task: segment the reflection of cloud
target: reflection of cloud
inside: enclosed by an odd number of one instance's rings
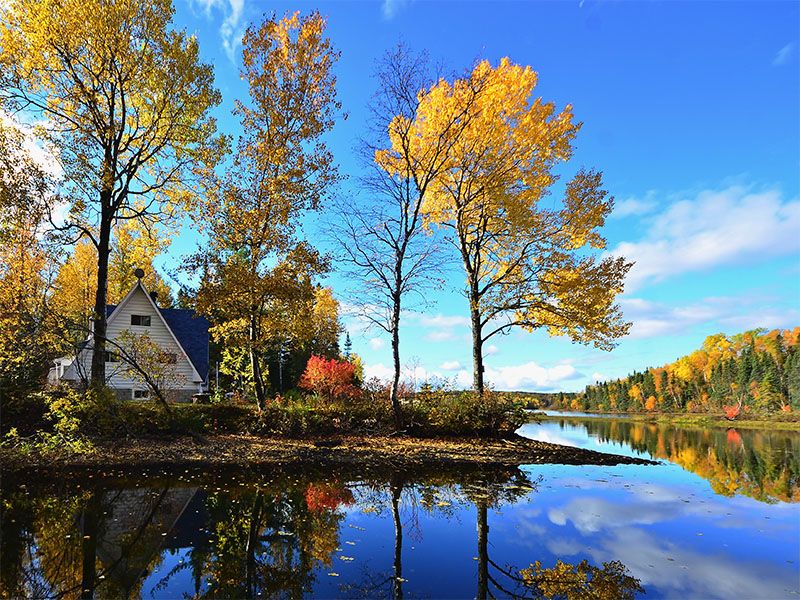
[[[579,489],[563,506],[553,505],[546,509],[546,520],[555,525],[541,531],[543,520],[532,513],[519,510],[515,530],[534,532],[554,557],[589,558],[593,565],[615,560],[624,564],[631,574],[658,597],[693,598],[780,598],[796,596],[799,591],[796,570],[782,563],[784,558],[795,558],[790,539],[797,539],[796,520],[797,505],[782,504],[765,507],[745,498],[698,497],[692,492],[695,488],[636,481],[629,490],[620,487],[627,479],[572,477],[559,477],[556,485],[561,490],[571,487]],[[770,540],[783,540],[771,552],[768,559],[760,560],[755,552],[742,551],[736,540],[744,540],[746,535],[758,535],[765,548],[770,548]],[[723,533],[733,522],[739,531]],[[731,542],[729,546],[720,544],[726,540]]]
[[[641,580],[643,585],[656,587],[665,594],[686,598],[784,598],[797,594],[797,581],[788,570],[781,570],[772,563],[764,561],[749,561],[744,563],[731,556],[692,550],[683,544],[679,545],[639,529],[625,527],[615,530],[610,537],[601,541],[600,547],[594,546],[588,551],[595,562],[618,560],[624,564],[633,576]]]

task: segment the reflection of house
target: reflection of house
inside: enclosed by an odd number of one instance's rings
[[[149,394],[148,387],[140,376],[135,375],[126,363],[114,351],[114,343],[145,336],[160,349],[158,370],[162,372],[162,381],[158,384],[178,400],[188,400],[192,395],[207,390],[208,364],[209,322],[188,309],[170,309],[157,307],[155,293],[149,294],[140,278],[123,300],[116,306],[108,305],[107,337],[106,372],[108,386],[116,391],[119,398],[146,398]],[[91,363],[91,338],[77,351],[77,356],[57,358],[48,378],[52,384],[58,381],[77,382],[87,379]]]
[[[97,556],[102,566],[105,578],[126,596],[137,596],[143,580],[153,568],[161,563],[162,552],[167,549],[182,547],[175,544],[174,531],[180,528],[180,522],[187,519],[194,525],[197,520],[191,518],[196,511],[191,508],[197,505],[194,501],[198,488],[174,488],[160,489],[138,488],[108,491],[103,494],[103,505],[106,510],[102,531],[97,540]]]

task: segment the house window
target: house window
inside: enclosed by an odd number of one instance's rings
[[[142,326],[151,326],[151,317],[144,315],[131,315],[131,325]]]
[[[133,390],[133,398],[136,399],[145,399],[149,398],[149,390],[145,390],[135,389],[137,390]]]
[[[160,358],[160,362],[166,364],[176,364],[177,360],[177,354],[173,353],[163,352]]]
[[[119,358],[117,354],[113,352],[109,351],[105,351],[105,362],[110,363],[112,363],[119,362]]]

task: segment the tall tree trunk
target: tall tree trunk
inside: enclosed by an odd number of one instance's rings
[[[110,248],[111,220],[108,215],[102,214],[98,242],[98,261],[97,284],[95,297],[93,321],[91,366],[91,388],[100,389],[105,385],[105,360],[107,321],[106,306],[107,302],[108,268]],[[104,200],[102,205],[106,205]]]
[[[266,403],[266,396],[263,383],[263,377],[261,369],[260,360],[255,347],[257,338],[256,331],[257,326],[255,316],[251,316],[249,331],[249,351],[251,366],[251,372],[253,380],[257,403],[260,410],[264,410]],[[255,308],[253,308],[253,313],[255,312]]]
[[[94,491],[84,508],[81,520],[82,552],[81,593],[81,598],[93,598],[96,585],[96,558],[98,526],[101,508],[100,504],[102,496],[100,491]]]
[[[392,589],[394,600],[402,600],[403,596],[402,585],[402,549],[403,535],[402,524],[399,512],[399,506],[400,496],[403,488],[403,484],[400,478],[397,474],[392,474],[391,486],[391,494],[392,514],[394,523],[395,531],[394,564],[394,573]]]
[[[402,414],[399,397],[399,385],[401,373],[399,345],[400,300],[399,295],[395,297],[391,323],[392,346],[394,371],[392,385],[390,394],[390,398],[395,420],[395,426],[398,431],[402,430],[403,424]]]
[[[261,509],[263,502],[263,493],[258,491],[251,511],[248,535],[246,549],[246,586],[248,598],[255,598],[257,593],[256,586],[256,564],[255,557],[261,518]]]
[[[482,351],[482,331],[481,316],[478,307],[478,302],[476,298],[470,298],[471,312],[472,346],[473,354],[473,385],[474,389],[479,396],[483,396],[484,392],[484,369]]]
[[[488,529],[487,506],[485,501],[479,501],[477,505],[478,560],[478,579],[477,600],[486,600],[488,596]]]

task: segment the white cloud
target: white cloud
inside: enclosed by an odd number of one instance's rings
[[[245,0],[193,0],[203,10],[207,18],[212,18],[212,13],[219,11],[224,15],[219,31],[221,36],[223,49],[231,62],[235,62],[235,54],[241,43],[246,27],[243,21]]]
[[[485,356],[489,356],[497,354],[499,352],[499,348],[495,345],[490,345],[485,348],[484,353]]]
[[[430,332],[425,335],[425,339],[431,341],[437,342],[448,341],[455,339],[456,337],[452,330],[448,329],[441,329]]]
[[[650,282],[660,281],[683,273],[703,271],[719,266],[744,261],[753,261],[766,257],[800,252],[800,200],[783,200],[781,191],[774,189],[756,192],[741,186],[733,186],[722,190],[709,190],[701,192],[693,198],[675,202],[662,213],[652,217],[649,234],[640,242],[621,242],[611,253],[636,262],[626,279],[626,291],[631,292]]]
[[[541,366],[534,362],[529,362],[524,364],[498,367],[486,367],[485,376],[486,383],[498,390],[509,391],[551,391],[558,388],[560,382],[581,377],[580,373],[572,366],[563,364],[548,368]],[[419,383],[433,380],[448,381],[456,388],[467,389],[472,386],[472,373],[455,361],[448,361],[439,366],[437,370],[429,370],[422,366],[408,366],[403,369],[401,375],[404,380]],[[381,363],[365,365],[365,378],[377,377],[382,380],[389,380],[393,375],[393,369]]]
[[[383,0],[382,5],[382,15],[385,20],[391,20],[403,9],[410,4],[410,0]]]
[[[795,46],[795,42],[790,42],[782,47],[776,54],[772,62],[772,66],[781,66],[787,64],[790,60],[794,53]]]
[[[604,381],[608,379],[608,376],[602,373],[598,372],[594,372],[592,375],[592,381],[596,383],[597,382],[599,382]]]
[[[421,315],[419,319],[420,323],[424,326],[431,327],[456,327],[461,326],[466,327],[470,327],[470,321],[467,317],[455,315],[446,315],[439,314],[435,315]]]
[[[372,350],[379,350],[381,349],[386,345],[383,339],[375,337],[370,339],[368,343]]]
[[[445,371],[454,371],[461,370],[463,365],[458,361],[447,361],[442,363],[439,368]]]
[[[644,199],[630,198],[615,202],[614,208],[611,217],[616,218],[622,218],[630,216],[637,216],[651,213],[657,206],[657,202],[654,197],[655,192],[648,192]]]
[[[22,138],[22,149],[38,167],[48,175],[57,180],[63,176],[63,169],[57,156],[57,149],[45,146],[41,140],[34,132],[37,125],[47,127],[47,121],[41,121],[32,125],[21,121],[14,116],[0,109],[0,125],[18,131]]]
[[[365,379],[376,378],[383,381],[389,381],[393,376],[394,372],[392,368],[380,363],[375,364],[366,364],[364,367],[364,375]]]
[[[496,368],[486,367],[486,379],[496,390],[515,391],[548,391],[556,389],[559,383],[563,381],[576,378],[581,376],[572,365],[559,365],[549,368],[543,367],[532,361],[527,363]]]
[[[678,335],[691,330],[694,326],[714,323],[726,331],[740,331],[759,327],[770,328],[790,327],[800,320],[800,312],[792,309],[781,309],[769,307],[769,298],[749,296],[745,294],[737,297],[710,297],[688,305],[680,306],[669,306],[639,298],[623,297],[619,301],[626,319],[633,323],[629,337],[633,339],[643,339],[667,335]]]

